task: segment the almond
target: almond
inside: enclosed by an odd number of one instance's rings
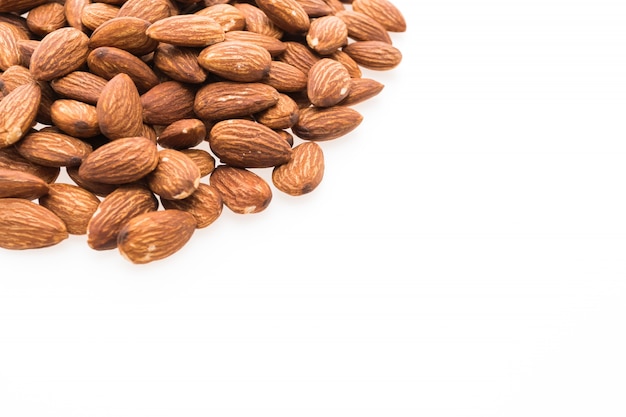
[[[351,106],[360,103],[377,95],[383,90],[384,86],[383,84],[375,80],[367,78],[352,78],[350,82],[350,87],[348,95],[338,104],[345,106]]]
[[[289,33],[296,34],[305,33],[309,28],[310,23],[308,14],[300,4],[295,0],[256,0],[255,2],[258,6],[276,26]]]
[[[41,87],[36,83],[32,82],[16,88],[3,98],[0,102],[0,148],[4,148],[13,144],[20,140],[28,131],[34,123],[41,100]]]
[[[97,114],[97,118],[100,130],[105,136],[112,140],[122,138],[133,137],[142,135],[143,131],[143,109],[140,95],[132,79],[127,75],[122,73],[115,76],[109,80],[102,90],[96,106]]]
[[[70,166],[66,167],[66,172],[70,178],[77,185],[98,196],[105,197],[120,186],[116,184],[105,184],[100,182],[88,180],[83,178],[79,175],[79,170],[80,166]]]
[[[101,93],[107,83],[107,80],[97,75],[83,71],[75,71],[64,76],[51,81],[50,85],[57,94],[63,97],[80,101],[94,105],[96,104]]]
[[[307,75],[302,71],[293,65],[279,61],[271,61],[269,73],[260,81],[275,88],[277,91],[285,93],[292,92],[297,92],[306,89],[308,80]]]
[[[50,33],[43,38],[38,46],[34,51],[30,61],[30,70],[36,80],[48,81],[66,75],[82,66],[86,62],[89,51],[88,45],[89,39],[83,32],[72,27],[65,27]]]
[[[0,200],[0,233],[0,247],[17,250],[33,249],[52,246],[68,238],[68,233],[65,225],[61,219],[49,210],[33,202],[23,199],[7,198]]]
[[[9,169],[0,168],[0,198],[5,198],[9,197],[16,198],[21,198],[31,200],[38,198],[47,193],[49,186],[45,181],[36,175],[21,171]]]
[[[275,105],[255,115],[255,119],[260,123],[272,129],[278,130],[291,128],[298,121],[299,109],[298,104],[290,97],[284,94],[280,94]]]
[[[272,59],[271,55],[265,48],[253,43],[237,41],[225,41],[208,47],[203,50],[197,58],[201,66],[212,73],[231,81],[248,82],[253,82],[261,80],[268,73]]]
[[[154,51],[159,42],[147,36],[146,31],[151,24],[147,21],[136,17],[126,16],[124,17],[116,17],[105,22],[95,29],[91,35],[88,46],[92,49],[105,46],[113,47],[125,50],[135,55],[144,55]]]
[[[119,10],[118,17],[125,17],[129,16],[139,18],[148,22],[153,23],[168,17],[172,16],[172,5],[164,0],[128,0],[122,4]]]
[[[266,109],[276,104],[280,95],[277,90],[270,86],[262,83],[242,83],[223,81],[208,84],[204,86],[197,92],[194,103],[194,111],[200,118],[208,120],[220,120],[241,117],[253,114]]]
[[[82,20],[82,15],[84,7],[90,4],[90,0],[65,0],[64,9],[64,13],[68,24],[73,27],[83,32],[87,32],[88,29],[83,25]]]
[[[245,25],[245,17],[237,8],[230,4],[216,4],[197,11],[195,15],[203,16],[211,18],[222,27],[224,32],[235,31],[240,31],[244,29]]]
[[[223,209],[223,201],[219,192],[215,186],[201,183],[196,191],[190,196],[184,199],[176,200],[169,200],[161,198],[161,203],[165,209],[175,209],[188,212],[194,216],[197,228],[204,228],[215,222],[221,214]]]
[[[122,228],[128,221],[137,216],[149,212],[156,211],[158,207],[158,201],[151,191],[144,186],[136,185],[130,185],[117,188],[103,199],[95,212],[89,221],[87,227],[87,243],[92,249],[99,250],[107,250],[117,248],[117,238],[119,233]]]
[[[300,138],[306,140],[311,140],[324,141],[338,138],[347,134],[354,130],[361,122],[363,118],[361,114],[349,107],[337,106],[326,108],[318,108],[314,107],[301,109],[298,121],[292,128],[293,133]]]
[[[147,178],[147,182],[150,189],[156,194],[163,198],[176,200],[186,198],[195,192],[199,185],[201,176],[198,166],[186,155],[174,149],[164,149],[159,151],[159,161],[157,166],[150,174]]]
[[[225,165],[219,165],[210,176],[210,184],[216,188],[221,196],[224,204],[233,212],[239,214],[247,214],[258,213],[266,209],[272,200],[272,192],[268,183],[261,177],[253,172],[246,169],[232,167]]]
[[[246,24],[245,27],[247,31],[249,31],[266,35],[279,39],[284,35],[283,30],[277,27],[262,10],[252,4],[244,3],[235,3],[234,5],[244,16]]]
[[[19,171],[31,174],[36,176],[48,183],[53,183],[58,177],[60,173],[60,167],[49,167],[32,162],[20,155],[13,145],[11,147],[0,149],[0,168]]]
[[[87,226],[91,218],[99,206],[100,201],[96,195],[78,186],[69,184],[59,183],[51,184],[47,193],[39,198],[39,204],[56,214],[66,225],[68,233],[75,235],[83,235],[87,233]]]
[[[387,31],[378,21],[368,15],[351,10],[344,10],[335,15],[345,23],[350,38],[357,41],[381,41],[391,44],[392,40]]]
[[[174,81],[166,81],[157,85],[142,95],[141,100],[143,111],[143,118],[145,123],[157,125],[168,125],[182,118],[192,118],[196,117],[194,110],[194,104],[196,92],[194,88],[188,85]]]
[[[150,212],[134,217],[120,230],[117,243],[121,255],[134,264],[144,264],[169,257],[180,250],[191,238],[196,228],[196,222],[193,215],[184,211],[170,209],[168,210]]]
[[[292,150],[282,137],[271,129],[259,123],[242,119],[232,119],[219,122],[210,130],[209,141],[212,152],[224,163],[235,167],[250,168],[258,168],[271,167],[285,163],[290,159]]]
[[[195,147],[204,141],[207,137],[206,125],[200,119],[181,119],[167,126],[158,136],[157,141],[159,145],[165,148],[178,149],[183,149]]]
[[[95,106],[77,100],[65,99],[60,99],[53,102],[50,109],[53,124],[61,130],[71,136],[78,138],[89,138],[100,134],[97,111]]]
[[[310,69],[320,58],[317,54],[309,49],[306,45],[293,41],[284,42],[286,47],[285,51],[279,58],[279,60],[286,63],[294,66],[307,75]]]
[[[109,80],[121,73],[125,73],[132,79],[140,93],[147,91],[157,85],[161,81],[150,67],[138,57],[128,52],[118,48],[112,47],[100,47],[91,51],[87,58],[87,63],[90,71],[95,74],[105,79]]]
[[[358,12],[368,15],[378,21],[387,31],[394,32],[402,32],[406,31],[406,22],[404,17],[397,7],[392,4],[389,0],[354,0],[352,3],[353,9]]]
[[[190,158],[199,168],[201,177],[204,177],[212,173],[215,168],[215,158],[208,152],[202,149],[192,148],[194,149],[183,149],[179,151],[184,154]]]
[[[3,53],[0,53],[0,70],[3,71],[14,65],[19,65],[22,58],[18,46],[18,41],[29,39],[25,32],[18,27],[10,23],[0,21],[0,49]]]
[[[233,31],[225,33],[225,41],[235,41],[252,43],[262,47],[268,51],[273,57],[280,55],[285,51],[286,47],[282,41],[272,36],[254,32],[241,30]]]
[[[96,29],[102,24],[118,16],[119,11],[119,7],[111,4],[101,3],[92,3],[84,6],[82,11],[81,20],[82,23],[87,29],[92,31]]]
[[[206,16],[196,15],[178,15],[159,20],[151,24],[146,31],[147,36],[157,41],[185,47],[204,47],[224,41],[224,31],[221,25],[211,18]]]
[[[179,47],[171,44],[161,43],[154,52],[153,61],[155,67],[173,80],[185,83],[197,84],[202,83],[206,80],[207,76],[205,71],[198,62],[198,58],[199,52],[195,49],[191,48]]]
[[[331,15],[318,18],[313,21],[306,36],[307,43],[311,49],[322,55],[328,55],[333,53],[343,46],[347,44],[348,36],[348,30],[343,20],[336,16]]]
[[[363,67],[374,70],[390,70],[399,65],[402,59],[402,54],[398,49],[387,43],[379,41],[357,41],[345,46],[342,50],[352,58],[356,62]]]
[[[307,94],[312,104],[318,107],[331,107],[343,100],[348,94],[350,90],[350,82],[351,78],[346,68],[339,62],[329,58],[324,58],[314,64],[311,68],[308,75]]]
[[[309,17],[313,18],[316,17],[321,17],[333,14],[333,9],[323,0],[296,0],[305,11]]]
[[[304,142],[293,148],[292,158],[288,163],[275,167],[272,172],[272,181],[276,188],[290,195],[295,196],[306,194],[316,189],[323,179],[324,169],[324,158],[322,149],[316,142]]]
[[[335,60],[341,63],[347,70],[351,78],[359,78],[363,75],[359,66],[349,55],[342,51],[338,50],[331,55],[330,58]]]
[[[0,12],[22,13],[35,7],[47,2],[47,0],[0,0]]]
[[[52,130],[44,130],[31,133],[15,144],[16,150],[25,158],[35,163],[46,166],[54,167],[71,166],[80,165],[92,151],[91,145],[71,136]]]
[[[32,9],[28,12],[27,19],[27,25],[31,32],[39,36],[44,36],[58,29],[65,27],[67,23],[65,16],[64,4],[52,3],[43,4]]]

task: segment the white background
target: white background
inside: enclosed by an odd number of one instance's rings
[[[84,236],[73,237],[54,248],[22,252],[0,251],[0,416],[124,417],[269,416],[501,417],[626,416],[626,197],[626,4],[620,0],[394,0],[408,21],[408,32],[392,36],[405,59],[394,71],[364,73],[386,84],[380,95],[357,107],[365,119],[358,129],[344,138],[322,144],[326,159],[325,181],[312,194],[296,198],[276,193],[266,212],[241,217],[228,211],[211,227],[197,231],[187,246],[170,258],[144,266],[133,266],[115,251],[97,252],[88,248]]]

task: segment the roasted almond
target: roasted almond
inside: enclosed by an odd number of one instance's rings
[[[328,107],[333,106],[343,100],[349,93],[351,83],[350,82],[351,78],[346,68],[339,62],[329,58],[323,58],[312,66],[309,72],[308,77],[307,92],[309,99],[314,106],[321,107]]]
[[[359,126],[363,118],[361,114],[350,107],[338,106],[323,108],[312,107],[300,110],[299,118],[297,123],[292,128],[293,133],[301,139],[322,141],[336,139],[349,133]]]
[[[0,100],[0,149],[9,146],[19,141],[29,130],[34,125],[41,100],[41,87],[36,83],[33,82],[17,87],[7,95]]]
[[[210,184],[216,188],[221,196],[224,204],[233,212],[239,214],[247,214],[258,213],[266,209],[269,205],[272,199],[272,192],[270,186],[263,178],[251,171],[243,168],[237,168],[224,165],[219,165],[210,176]]]
[[[155,50],[159,42],[147,36],[146,31],[151,24],[147,21],[136,17],[126,16],[124,17],[116,17],[105,22],[93,31],[90,37],[89,46],[92,49],[105,46],[114,47],[124,50],[139,56],[147,54]]]
[[[171,209],[146,213],[135,217],[125,224],[119,233],[117,242],[118,248],[122,256],[134,264],[144,264],[169,257],[180,250],[191,238],[196,228],[196,222],[193,215],[184,211]]]
[[[253,43],[237,41],[225,41],[210,46],[202,50],[198,57],[198,60],[201,66],[210,72],[231,81],[248,82],[253,82],[261,80],[268,73],[272,59],[271,55],[265,48]]]
[[[64,12],[68,25],[86,33],[88,29],[83,25],[82,20],[82,14],[84,7],[90,4],[90,0],[65,0],[64,7]]]
[[[66,166],[66,172],[72,181],[77,185],[98,196],[105,197],[120,186],[116,184],[105,184],[100,182],[88,180],[83,178],[79,175],[79,166]]]
[[[153,62],[155,67],[173,80],[185,83],[197,84],[202,83],[207,79],[207,72],[200,66],[198,60],[199,51],[193,48],[179,47],[171,44],[161,43],[156,49],[153,56]]]
[[[82,10],[81,21],[82,23],[87,29],[92,31],[96,29],[102,24],[118,16],[119,11],[119,7],[112,4],[102,3],[98,2],[85,5]]]
[[[291,160],[285,164],[275,167],[272,172],[272,181],[276,188],[290,195],[295,196],[306,194],[316,189],[323,179],[324,169],[324,158],[322,149],[316,142],[304,142],[293,148],[293,152]]]
[[[365,78],[352,78],[350,82],[350,87],[348,95],[338,104],[346,106],[351,106],[360,103],[377,95],[383,90],[384,86],[383,84],[373,79]]]
[[[301,43],[293,41],[286,41],[284,43],[286,47],[285,51],[279,58],[279,60],[286,63],[294,66],[307,75],[310,69],[320,58],[319,56],[305,45]]]
[[[159,151],[159,161],[157,167],[147,176],[147,183],[150,189],[156,194],[163,198],[176,200],[185,198],[191,195],[199,186],[201,175],[198,166],[186,155],[174,149],[164,149]]]
[[[105,79],[109,80],[121,73],[127,74],[132,79],[140,93],[147,91],[161,82],[150,66],[144,62],[138,57],[127,51],[113,47],[100,47],[91,51],[87,58],[87,63],[90,71],[95,74]]]
[[[310,28],[306,36],[307,43],[311,49],[322,55],[328,55],[333,53],[343,46],[347,44],[348,36],[348,32],[345,22],[338,17],[330,15],[318,18],[312,21]]]
[[[279,61],[271,61],[269,73],[260,81],[275,88],[277,91],[285,93],[302,91],[306,89],[308,79],[305,73],[293,65]]]
[[[274,130],[291,128],[298,121],[299,109],[298,104],[290,97],[284,94],[280,94],[275,105],[255,115],[256,121]]]
[[[323,0],[296,0],[300,5],[304,9],[308,16],[312,18],[325,16],[333,14],[333,9]]]
[[[192,118],[196,117],[194,110],[194,104],[196,92],[193,87],[176,81],[166,81],[157,85],[142,95],[141,100],[143,111],[143,118],[145,123],[165,126],[184,118]]]
[[[263,11],[274,24],[288,33],[297,34],[305,33],[309,28],[310,23],[308,14],[300,4],[295,0],[256,0],[255,2],[259,8]]]
[[[178,15],[159,20],[151,24],[146,31],[147,36],[157,41],[185,47],[204,47],[224,41],[224,31],[219,23],[210,17],[198,15]]]
[[[402,57],[400,50],[387,43],[379,41],[357,41],[345,46],[342,50],[352,58],[356,62],[365,68],[373,70],[391,70],[400,64]]]
[[[48,184],[42,179],[36,175],[21,171],[9,169],[0,168],[0,198],[21,198],[29,200],[32,200],[40,197],[48,192]]]
[[[197,228],[204,228],[215,222],[222,212],[223,208],[223,201],[221,195],[215,186],[201,183],[196,191],[187,198],[178,200],[170,200],[161,198],[161,203],[165,209],[175,209],[188,212],[194,216]]]
[[[375,19],[388,31],[393,32],[402,32],[406,31],[406,22],[404,17],[397,7],[388,0],[352,0],[352,6],[355,11],[365,14]]]
[[[112,140],[122,138],[141,136],[143,132],[143,109],[140,95],[134,82],[128,75],[121,73],[109,80],[102,90],[98,101],[96,105],[98,123],[100,131],[107,137]]]
[[[210,83],[202,87],[196,94],[194,104],[194,111],[200,118],[208,120],[220,120],[247,116],[259,112],[276,104],[279,97],[278,91],[274,88],[268,85],[261,83],[243,83],[225,81],[221,82]]]
[[[205,123],[198,119],[181,119],[169,125],[158,135],[157,140],[158,144],[164,148],[181,149],[191,148],[196,146],[203,142],[207,137],[207,133]]]
[[[107,83],[107,80],[97,75],[84,71],[74,71],[63,77],[57,78],[51,81],[50,85],[57,94],[63,97],[80,101],[94,105],[96,104],[101,93]]]
[[[77,100],[65,99],[54,100],[50,108],[52,123],[61,130],[71,136],[78,138],[90,138],[100,134],[97,111],[95,106]]]
[[[16,150],[25,158],[35,163],[46,166],[54,167],[71,166],[80,165],[92,151],[92,147],[87,143],[74,137],[52,130],[42,130],[27,135],[15,145]]]
[[[68,74],[78,69],[86,62],[89,51],[88,43],[89,39],[86,34],[79,30],[72,27],[64,27],[50,33],[43,38],[31,57],[30,62],[30,70],[36,80],[48,81]]]
[[[8,249],[21,250],[48,247],[59,243],[69,237],[65,224],[59,217],[46,208],[26,199],[12,198],[0,199],[0,235],[0,247]]]
[[[0,49],[3,53],[0,53],[0,70],[5,71],[10,67],[21,63],[22,57],[18,45],[18,41],[29,39],[25,32],[18,27],[10,23],[0,21]]]
[[[0,0],[0,12],[21,13],[31,9],[47,2],[47,0]]]
[[[76,185],[60,183],[56,183],[50,185],[47,193],[39,198],[39,204],[56,214],[65,224],[69,234],[78,235],[86,235],[88,223],[100,204],[100,199],[94,194]]]

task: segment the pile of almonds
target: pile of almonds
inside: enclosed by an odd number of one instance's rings
[[[30,0],[0,0],[0,247],[7,249],[43,248],[60,243],[71,235],[86,235],[88,245],[95,250],[117,249],[129,261],[139,264],[166,258],[184,247],[195,231],[216,222],[224,206],[236,213],[257,213],[267,208],[274,189],[295,196],[310,193],[322,182],[324,158],[320,142],[336,139],[356,129],[363,117],[352,106],[379,94],[384,85],[362,75],[361,69],[389,71],[401,63],[402,53],[391,44],[390,32],[406,31],[404,16],[389,0]],[[255,169],[271,169],[271,183],[258,174]],[[67,183],[58,182],[62,168],[67,175]]]

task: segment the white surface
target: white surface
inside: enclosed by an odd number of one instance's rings
[[[299,416],[482,417],[625,416],[626,284],[626,24],[626,5],[622,1],[496,0],[394,0],[407,18],[409,31],[392,37],[405,56],[402,65],[387,73],[367,73],[387,86],[380,95],[357,108],[365,116],[362,125],[350,136],[323,144],[327,169],[323,184],[310,195],[294,199],[277,193],[266,212],[245,217],[226,212],[213,226],[197,232],[184,250],[166,260],[143,266],[132,266],[115,251],[95,252],[87,248],[84,237],[74,237],[54,248],[25,252],[0,251],[0,415],[10,417],[35,416],[94,417]]]

